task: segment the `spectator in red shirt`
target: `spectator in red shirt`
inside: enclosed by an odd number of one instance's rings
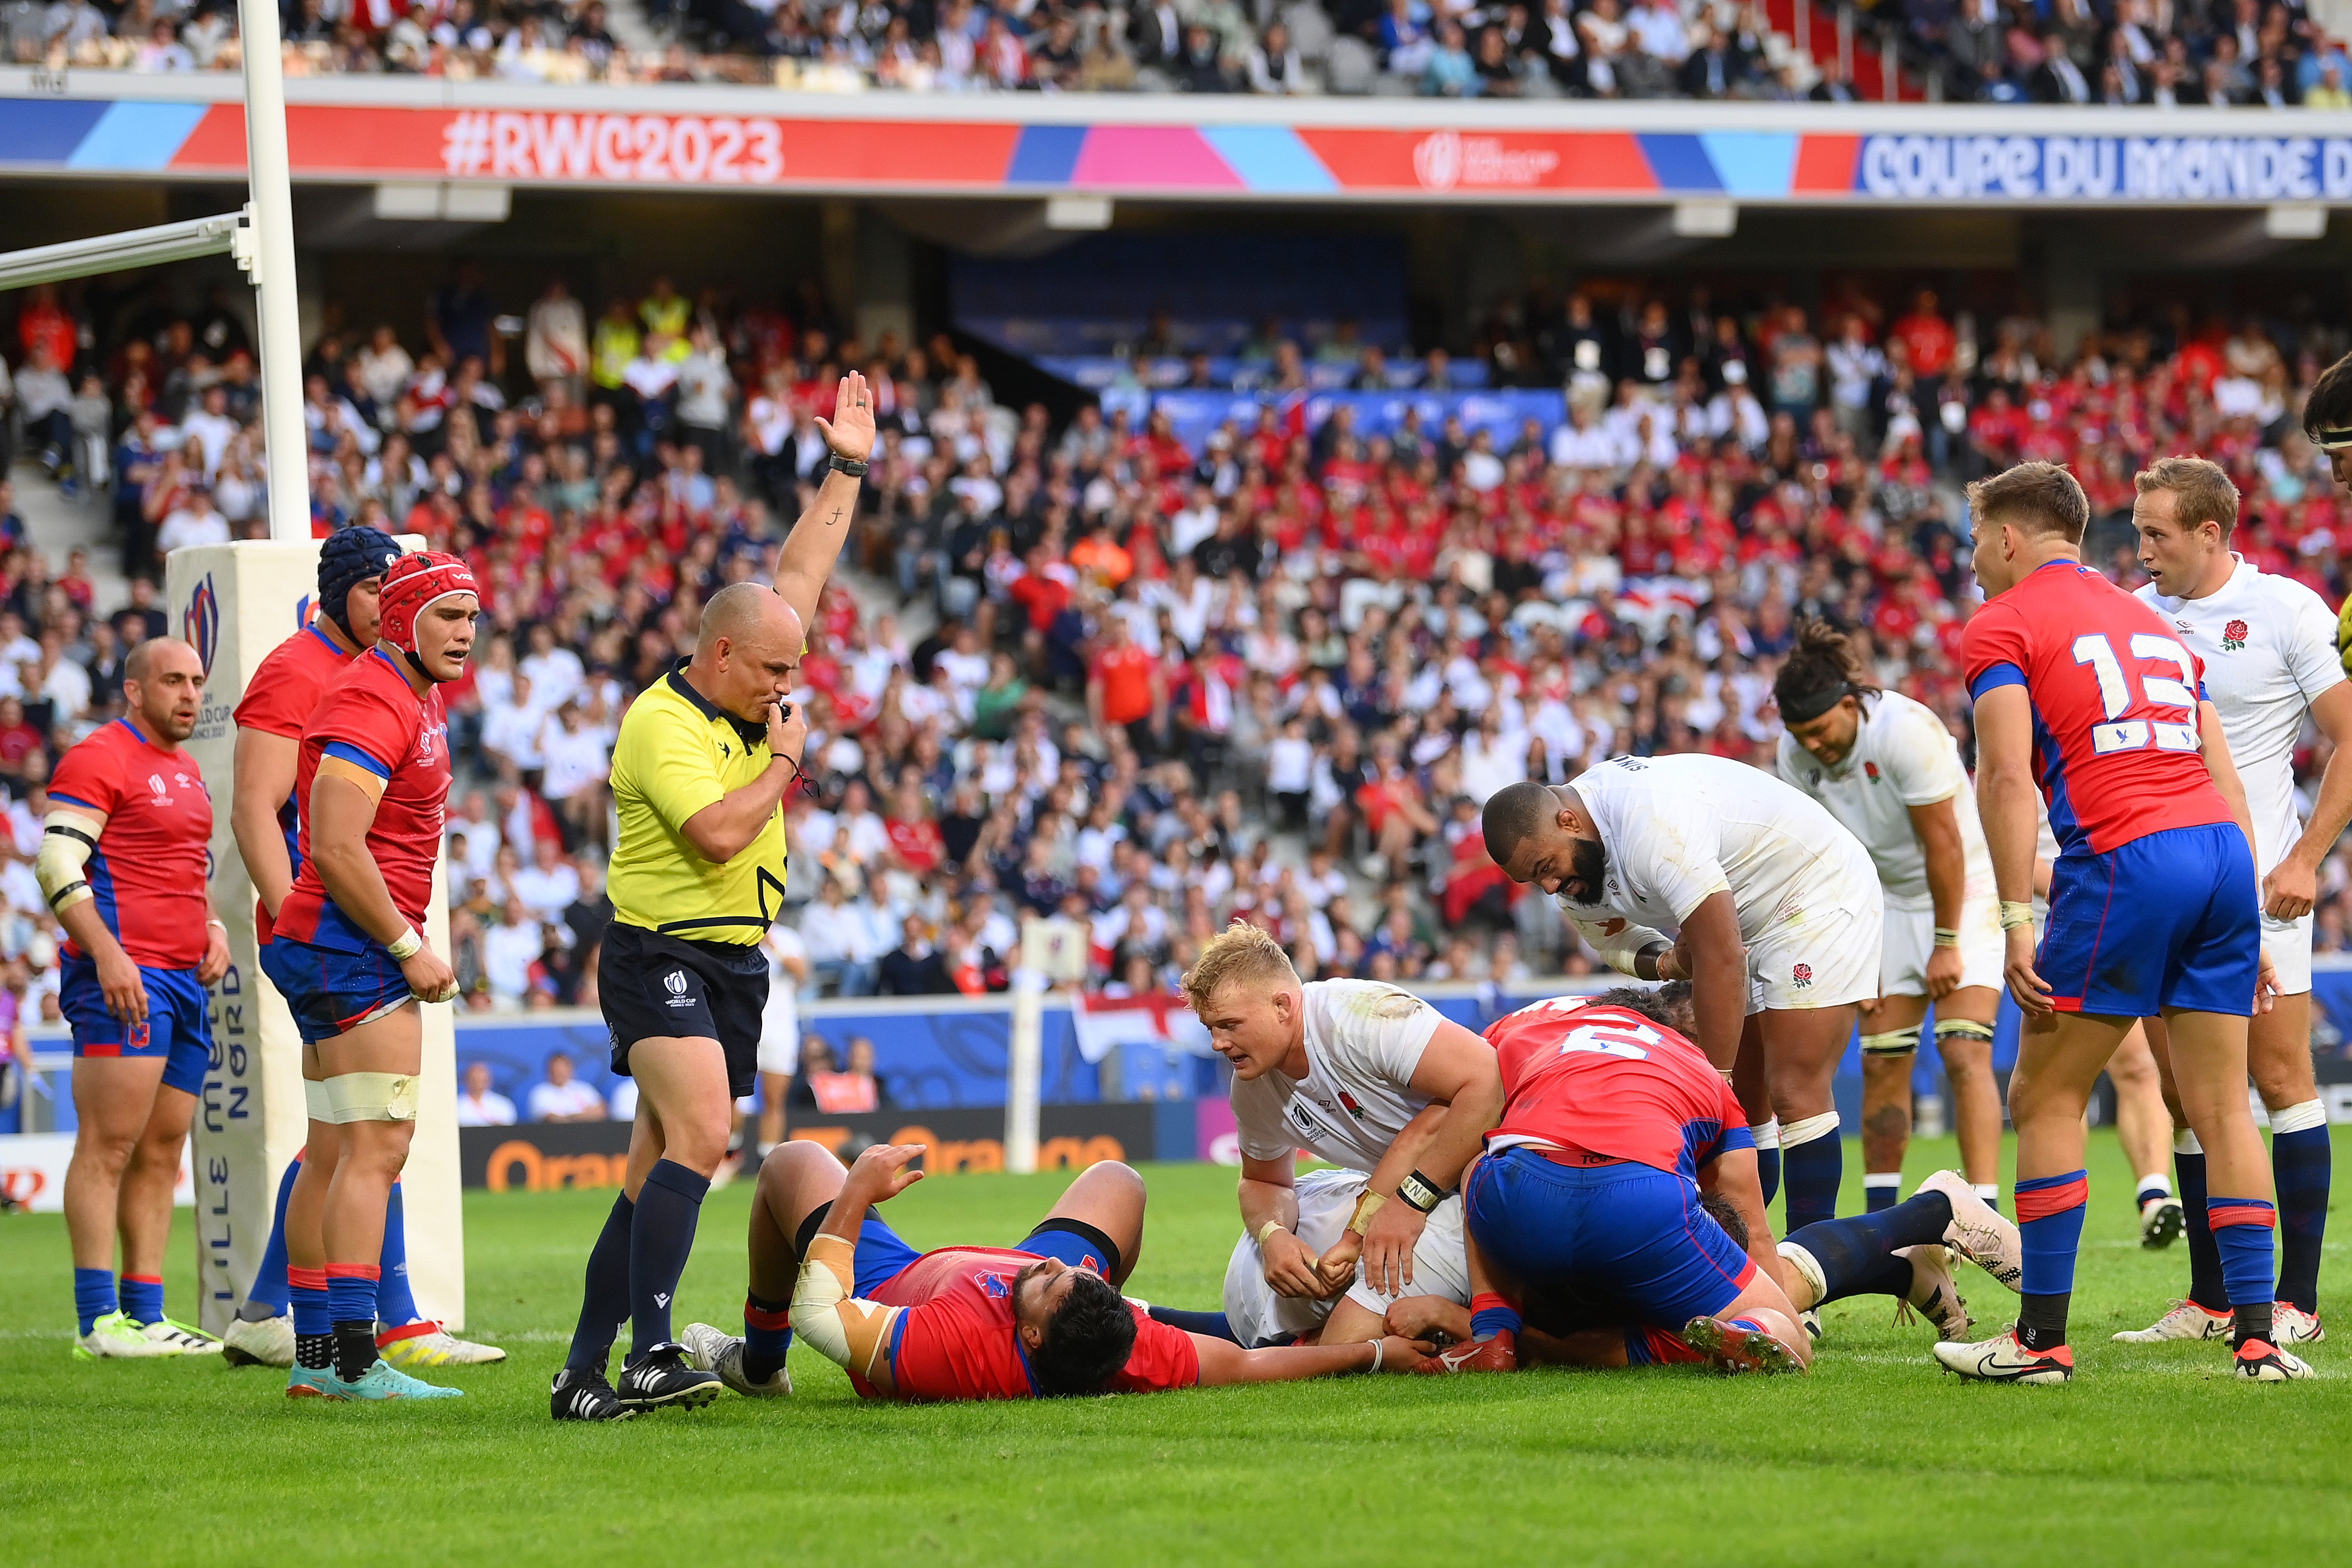
[[[928,878],[940,868],[945,857],[945,843],[940,826],[932,818],[919,774],[911,768],[901,774],[883,823],[894,855],[900,865],[919,878]]]
[[[1089,718],[1097,732],[1114,725],[1124,729],[1139,757],[1157,757],[1168,721],[1168,687],[1158,660],[1134,641],[1126,620],[1113,613],[1105,616],[1104,636],[1091,663],[1087,689]]]

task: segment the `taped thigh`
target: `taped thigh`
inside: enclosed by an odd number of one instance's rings
[[[332,1076],[324,1081],[331,1120],[338,1124],[369,1121],[404,1122],[415,1120],[419,1076],[375,1072],[353,1072]]]

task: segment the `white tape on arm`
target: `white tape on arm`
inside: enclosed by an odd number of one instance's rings
[[[85,878],[86,862],[96,850],[101,823],[85,814],[63,808],[52,808],[44,818],[44,831],[35,865],[37,881],[54,913],[58,913],[94,896]]]
[[[1644,949],[1654,944],[1671,945],[1671,940],[1658,931],[1628,922],[1613,935],[1605,932],[1604,922],[1576,917],[1570,919],[1580,936],[1601,961],[1617,973],[1638,977],[1634,961]]]
[[[819,1233],[803,1259],[790,1308],[791,1326],[805,1342],[840,1365],[877,1384],[890,1382],[887,1365],[881,1365],[889,1325],[900,1310],[853,1298],[855,1243],[846,1238]]]

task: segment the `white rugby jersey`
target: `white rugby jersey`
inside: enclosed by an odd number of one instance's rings
[[[1828,768],[1784,731],[1779,742],[1777,766],[1780,776],[1819,802],[1862,843],[1874,863],[1889,908],[1932,909],[1924,850],[1908,815],[1910,808],[1950,799],[1958,820],[1965,858],[1967,891],[1983,897],[1993,886],[1990,857],[1970,783],[1949,730],[1930,709],[1906,695],[1890,691],[1861,698],[1862,714],[1853,747],[1837,768]]]
[[[1810,913],[1823,909],[1871,909],[1874,921],[1881,902],[1874,868],[1863,845],[1818,802],[1773,775],[1733,760],[1696,753],[1644,758],[1619,757],[1580,774],[1570,784],[1593,817],[1607,860],[1601,895],[1588,905],[1559,898],[1570,918],[1601,923],[1617,917],[1671,937],[1706,898],[1727,889],[1734,898],[1743,941],[1751,944],[1778,927],[1802,924]]]
[[[1370,1173],[1408,1121],[1432,1101],[1412,1090],[1409,1083],[1443,1016],[1429,1004],[1392,984],[1339,978],[1303,985],[1307,1077],[1294,1080],[1277,1068],[1253,1080],[1234,1079],[1230,1093],[1241,1152],[1254,1161],[1284,1159],[1300,1146],[1338,1165]]]
[[[2160,595],[2151,583],[2137,589],[2137,595],[2162,615],[2203,663],[2206,692],[2216,707],[2248,800],[2259,869],[2267,874],[2300,837],[2294,790],[2292,755],[2313,700],[2346,679],[2336,648],[2336,616],[2311,589],[2290,578],[2265,573],[2242,560],[2220,591],[2194,600]]]

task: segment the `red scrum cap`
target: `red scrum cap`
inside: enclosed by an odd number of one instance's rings
[[[457,595],[479,593],[477,582],[466,562],[452,553],[424,552],[402,555],[384,572],[380,597],[381,637],[416,661],[415,628],[418,618],[436,601]]]

